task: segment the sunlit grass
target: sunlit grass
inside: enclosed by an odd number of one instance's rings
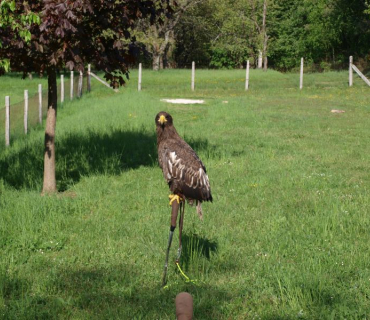
[[[183,290],[193,294],[195,319],[367,319],[370,307],[369,221],[368,217],[370,180],[368,161],[369,147],[369,88],[356,79],[354,88],[347,88],[347,72],[306,75],[304,90],[300,91],[297,74],[251,71],[249,92],[244,91],[244,70],[196,71],[196,92],[190,90],[191,70],[167,70],[159,73],[143,70],[143,92],[137,92],[137,74],[134,69],[126,87],[116,94],[93,81],[93,92],[78,101],[68,102],[59,110],[57,128],[57,171],[59,194],[53,197],[41,197],[43,130],[37,127],[27,138],[16,138],[7,150],[0,148],[0,318],[9,319],[59,318],[64,319],[174,319],[174,297]],[[204,221],[199,221],[194,208],[186,207],[181,268],[197,285],[185,282],[174,263],[169,266],[169,289],[160,288],[169,224],[168,190],[157,163],[154,116],[160,110],[168,110],[173,116],[177,130],[195,149],[205,164],[210,177],[214,203],[204,203]],[[160,98],[204,98],[205,105],[172,105],[160,102]],[[171,261],[175,261],[178,237],[175,232]],[[340,114],[330,113],[332,109],[345,110]]]

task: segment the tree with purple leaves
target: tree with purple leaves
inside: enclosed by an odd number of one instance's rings
[[[92,63],[97,69],[105,72],[105,77],[113,87],[117,87],[125,83],[124,77],[128,72],[128,64],[133,58],[133,53],[130,41],[132,28],[138,19],[149,18],[154,21],[156,16],[169,9],[169,0],[128,0],[106,1],[94,0],[84,1],[80,0],[74,1],[53,0],[35,1],[10,1],[4,0],[0,2],[5,17],[11,15],[13,21],[0,24],[0,60],[7,61],[13,71],[23,72],[24,77],[28,72],[35,72],[47,74],[48,80],[48,105],[45,134],[44,165],[43,193],[52,193],[57,191],[55,172],[55,133],[57,113],[57,69],[66,67],[71,70],[82,71],[87,63]],[[22,30],[14,24],[21,22]],[[24,16],[30,16],[34,18],[25,20]],[[6,70],[0,68],[0,73]]]

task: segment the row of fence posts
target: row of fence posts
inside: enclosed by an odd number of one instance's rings
[[[5,99],[5,145],[8,146],[10,145],[10,130],[11,126],[10,119],[10,96],[6,96]],[[28,132],[28,121],[29,99],[28,90],[24,90],[24,115],[23,119],[24,125],[24,132],[27,136]],[[42,86],[40,83],[38,86],[38,123],[42,125],[42,103],[43,105],[42,96]],[[77,96],[79,99],[82,95],[83,83],[83,74],[80,70],[79,75],[77,92]],[[74,96],[74,71],[71,71],[70,76],[70,100],[73,100]],[[60,102],[63,103],[65,99],[64,75],[61,75],[61,82],[60,86],[61,86]],[[87,91],[90,92],[91,90],[91,77],[90,79],[91,71],[91,67],[92,66],[88,65],[87,78]]]
[[[351,56],[349,60],[349,86],[353,86],[353,69],[370,87],[370,82],[358,69],[353,63],[353,57]],[[303,88],[304,64],[304,59],[302,56],[300,64],[300,76],[299,87],[301,91]],[[246,66],[245,91],[246,89],[246,92],[249,88],[249,79],[250,63],[248,59]],[[193,60],[192,64],[191,85],[191,90],[194,91],[195,89],[195,63]],[[138,91],[141,91],[142,87],[142,65],[140,62],[139,66],[138,85]]]
[[[246,92],[249,88],[249,80],[250,66],[250,62],[251,61],[247,60],[246,69],[245,88]],[[143,64],[139,63],[138,76],[138,91],[142,91],[142,65]],[[194,91],[195,89],[195,63],[193,60],[192,64],[191,83],[191,90]],[[303,68],[304,60],[302,57],[301,61],[300,76],[300,89],[304,88],[303,87]]]
[[[138,74],[138,91],[141,91],[142,89],[142,63],[139,63]],[[195,89],[195,63],[193,60],[192,65],[191,86],[191,90],[194,91]],[[249,86],[249,72],[250,64],[248,59],[247,64],[246,75],[245,90],[248,90]]]
[[[10,141],[10,97],[6,95],[5,100],[5,145],[9,147]],[[349,86],[353,86],[353,69],[370,87],[370,82],[358,69],[353,63],[353,57],[350,55],[349,62]],[[24,133],[28,134],[28,90],[24,90]],[[91,67],[89,63],[87,73],[87,91],[91,92],[91,76],[93,76],[105,85],[109,87],[109,84],[104,81],[91,72]],[[38,122],[42,124],[42,84],[38,84],[39,110],[39,117]],[[81,70],[79,74],[77,96],[79,99],[82,95],[83,79],[83,74]],[[70,100],[73,100],[74,94],[74,72],[71,70],[70,81]],[[301,58],[300,69],[300,79],[299,88],[303,89],[304,58]],[[249,79],[250,63],[248,59],[246,67],[245,90],[249,90]],[[195,91],[195,61],[192,62],[191,91]],[[142,91],[142,63],[139,64],[138,85],[138,91]],[[64,75],[61,75],[61,93],[60,102],[63,103],[65,95],[64,84]]]

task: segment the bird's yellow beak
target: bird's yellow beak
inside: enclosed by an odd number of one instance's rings
[[[162,125],[167,122],[167,120],[164,115],[161,115],[158,121],[161,125]]]

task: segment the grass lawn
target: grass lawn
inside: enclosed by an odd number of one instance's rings
[[[188,291],[194,298],[194,319],[370,319],[370,222],[369,218],[370,198],[369,141],[370,89],[356,77],[353,88],[348,88],[346,71],[305,75],[303,90],[299,91],[299,75],[251,70],[249,92],[244,91],[245,70],[197,70],[195,92],[190,91],[191,70],[168,70],[155,73],[144,69],[142,91],[137,93],[137,74],[134,70],[126,87],[115,93],[93,80],[93,91],[79,100],[68,101],[59,109],[56,135],[58,195],[41,198],[43,167],[43,129],[37,126],[27,138],[20,136],[12,140],[11,148],[0,147],[0,317],[6,319],[175,319],[174,299],[179,292]],[[171,113],[178,131],[194,148],[207,167],[214,201],[203,205],[204,220],[200,222],[194,208],[186,206],[181,264],[184,271],[195,283],[186,282],[174,264],[178,237],[176,231],[171,252],[167,289],[160,288],[170,221],[169,192],[157,162],[154,116],[162,109]],[[159,101],[163,98],[200,98],[206,101],[204,105],[172,105]],[[332,109],[345,110],[340,114],[330,113]],[[0,89],[7,79],[0,77]]]

